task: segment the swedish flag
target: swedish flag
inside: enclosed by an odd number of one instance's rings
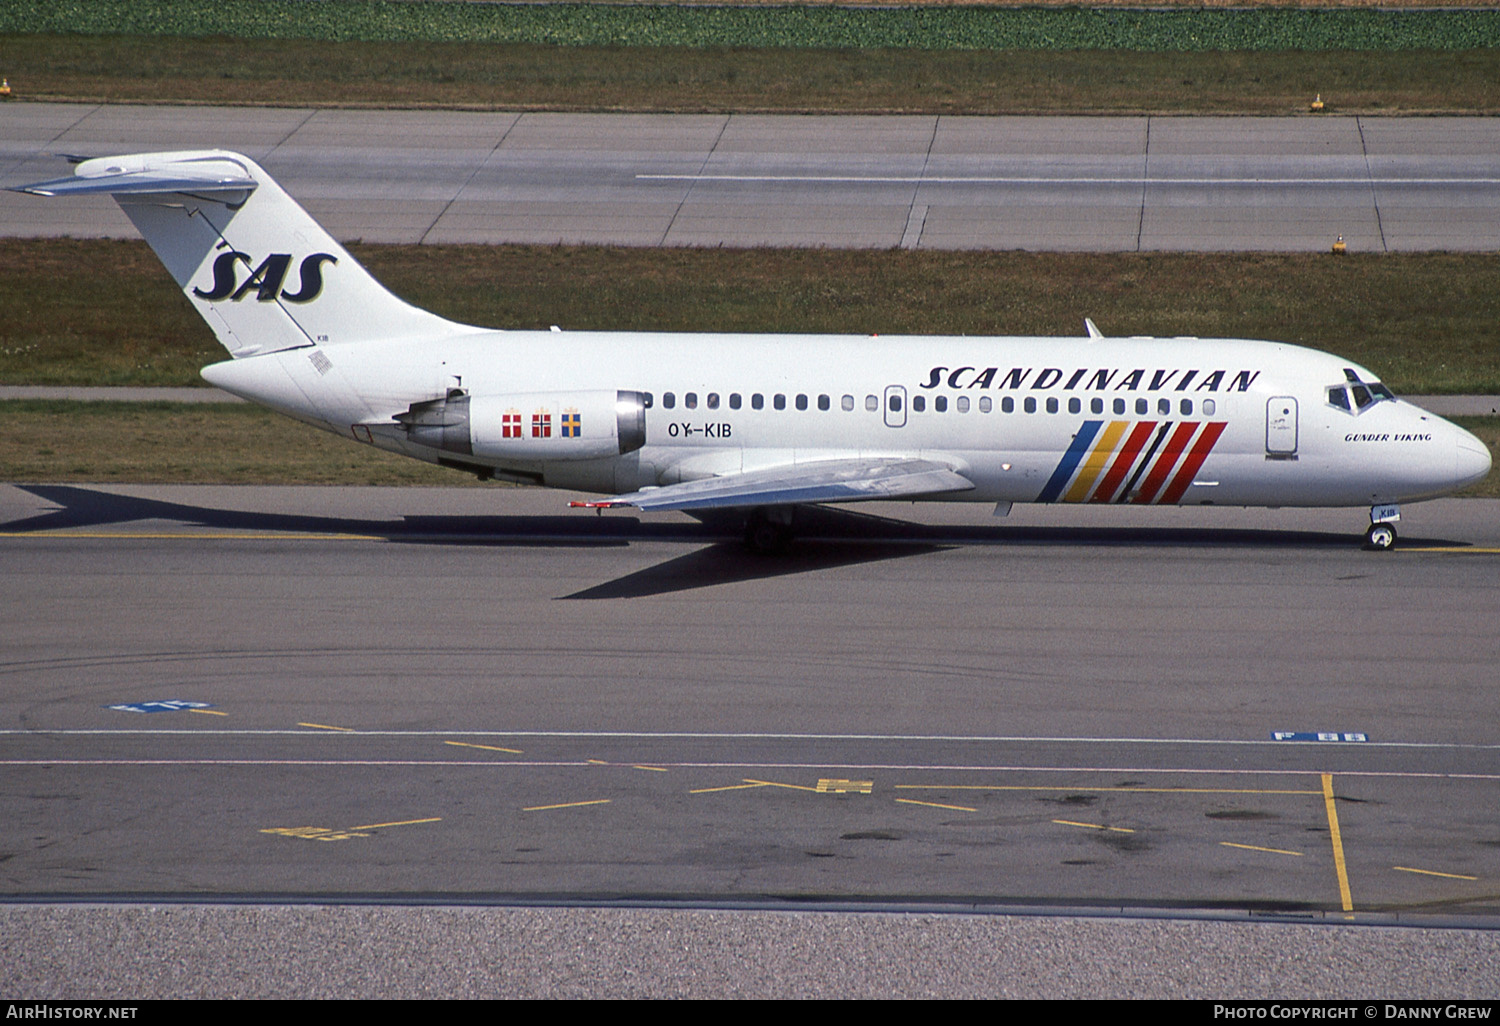
[[[563,412],[561,419],[561,436],[567,438],[581,437],[581,415],[576,411],[570,411]]]

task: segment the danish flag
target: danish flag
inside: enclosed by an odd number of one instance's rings
[[[502,438],[518,438],[522,437],[521,415],[518,409],[506,410],[502,417]]]

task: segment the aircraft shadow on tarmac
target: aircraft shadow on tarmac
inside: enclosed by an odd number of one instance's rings
[[[18,487],[58,508],[0,525],[8,533],[117,528],[153,522],[232,532],[277,532],[335,537],[359,534],[398,543],[494,546],[621,547],[639,541],[704,542],[704,548],[564,597],[574,599],[637,597],[923,554],[969,545],[1045,545],[1173,548],[1207,546],[1283,549],[1352,549],[1358,542],[1348,533],[1230,528],[1050,527],[995,525],[926,525],[836,507],[803,507],[797,515],[798,540],[785,557],[756,556],[740,546],[741,520],[733,514],[701,514],[695,522],[645,523],[637,516],[560,514],[556,516],[470,516],[414,515],[382,520],[218,508],[124,495],[72,485],[24,485]],[[1404,544],[1446,546],[1465,544],[1434,539],[1408,539]]]

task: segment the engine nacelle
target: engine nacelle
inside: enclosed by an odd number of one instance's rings
[[[645,442],[645,404],[642,392],[597,390],[476,396],[455,390],[444,398],[413,404],[409,411],[394,418],[405,426],[410,441],[446,451],[483,458],[527,461],[582,460],[616,456],[641,448]]]

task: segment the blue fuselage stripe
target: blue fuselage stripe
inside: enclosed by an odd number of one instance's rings
[[[1080,427],[1064,457],[1037,498],[1037,502],[1052,502],[1056,500],[1072,476],[1075,469],[1088,450],[1102,425],[1103,421],[1086,421]]]

